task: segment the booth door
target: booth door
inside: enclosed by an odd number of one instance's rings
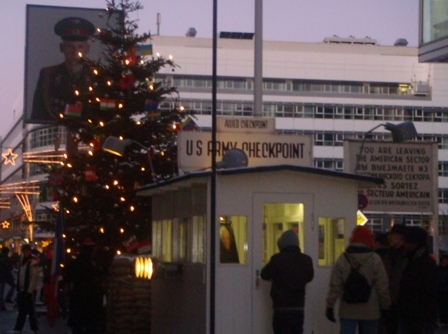
[[[272,302],[270,298],[270,291],[271,283],[260,278],[260,272],[264,265],[269,261],[271,256],[279,251],[277,244],[278,239],[285,230],[292,229],[298,233],[299,243],[301,250],[311,256],[316,245],[312,232],[313,228],[313,198],[311,194],[254,193],[253,204],[253,222],[252,226],[253,246],[252,260],[253,270],[253,284],[252,333],[263,334],[272,333]],[[312,312],[305,312],[305,333],[310,333],[306,329],[313,323],[312,318]],[[311,303],[310,298],[307,298],[307,304]],[[307,309],[314,307],[310,305],[305,308]],[[314,258],[312,263],[316,263]]]

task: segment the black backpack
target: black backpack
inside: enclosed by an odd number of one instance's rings
[[[343,300],[347,303],[353,304],[358,303],[366,303],[369,299],[371,291],[371,286],[365,276],[360,273],[359,268],[363,265],[361,264],[356,267],[353,266],[345,252],[344,255],[351,267],[350,272],[343,286]]]

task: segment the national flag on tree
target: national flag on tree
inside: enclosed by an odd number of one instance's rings
[[[140,54],[141,55],[152,55],[153,53],[153,51],[152,44],[142,44],[137,46],[137,50]]]
[[[183,131],[191,131],[195,129],[196,128],[196,124],[191,117],[187,117],[181,124],[180,129]]]
[[[115,100],[109,99],[100,99],[100,110],[110,110],[115,108]]]
[[[88,181],[95,181],[97,178],[96,171],[94,166],[86,166],[85,169],[85,180]]]
[[[81,117],[82,109],[82,104],[78,102],[74,104],[66,104],[64,114],[65,116],[74,117]]]
[[[158,102],[159,101],[155,100],[146,99],[145,102],[144,107],[144,111],[149,113],[149,118],[153,121],[157,120],[161,118],[161,114],[158,110]]]
[[[145,102],[144,107],[144,111],[148,111],[146,112],[153,111],[157,111],[158,109],[158,101],[156,100],[146,99]]]

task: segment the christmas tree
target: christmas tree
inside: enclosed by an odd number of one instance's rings
[[[98,244],[123,250],[126,240],[136,239],[150,239],[150,204],[136,199],[133,193],[136,187],[175,176],[177,172],[176,127],[188,113],[181,110],[180,105],[171,110],[159,108],[164,101],[177,98],[177,90],[156,77],[159,70],[169,68],[174,71],[176,65],[172,60],[159,56],[155,57],[143,55],[151,49],[149,33],[137,34],[137,21],[130,19],[130,13],[142,9],[141,3],[126,0],[107,1],[107,13],[103,15],[105,27],[97,30],[95,39],[104,45],[103,57],[99,61],[78,55],[89,76],[85,87],[76,87],[73,92],[76,97],[76,103],[66,107],[58,122],[67,129],[67,159],[62,166],[51,172],[50,177],[58,176],[54,186],[57,191],[60,207],[63,211],[64,231],[66,235],[66,247],[74,247],[87,237],[94,238]],[[100,149],[108,137],[127,141],[128,147],[122,156],[114,155]]]

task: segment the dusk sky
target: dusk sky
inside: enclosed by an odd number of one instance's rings
[[[336,35],[343,37],[355,36],[361,38],[368,36],[377,40],[380,45],[393,45],[398,38],[406,38],[411,46],[418,46],[418,1],[413,0],[263,0],[263,36],[265,40],[289,41],[317,43],[322,42],[324,38]],[[2,74],[0,96],[2,117],[0,124],[0,136],[5,136],[11,127],[22,114],[23,102],[26,4],[104,9],[107,5],[105,0],[3,0],[0,14],[1,74]],[[184,36],[189,27],[196,27],[198,37],[212,38],[212,18],[213,0],[167,0],[157,1],[139,0],[145,8],[130,18],[138,19],[139,32],[157,33],[156,17],[159,12],[161,16],[160,35],[171,36]],[[254,0],[218,0],[218,31],[231,31],[254,32]]]

